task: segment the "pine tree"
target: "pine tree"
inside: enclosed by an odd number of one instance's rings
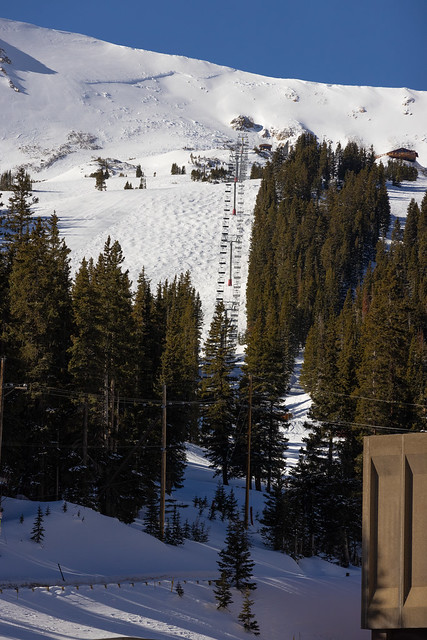
[[[38,198],[32,195],[32,185],[31,180],[24,168],[20,168],[15,177],[11,188],[13,193],[9,200],[9,208],[2,220],[4,239],[11,245],[21,242],[25,235],[29,233],[32,216],[32,206],[38,203]]]
[[[150,535],[160,538],[159,509],[159,501],[157,491],[152,490],[148,495],[147,504],[145,509],[144,524],[144,531]]]
[[[181,526],[180,516],[177,505],[174,503],[172,511],[172,518],[170,522],[168,518],[165,535],[165,542],[172,545],[177,546],[183,544],[184,540],[183,530]]]
[[[164,346],[161,356],[160,384],[166,384],[168,400],[184,403],[168,409],[167,493],[175,486],[180,486],[185,465],[185,441],[190,439],[198,432],[197,408],[194,404],[198,387],[201,314],[200,299],[191,283],[190,273],[186,273],[175,279],[173,283],[164,287],[163,299],[159,301],[159,307],[162,307],[166,324],[166,331],[164,337]]]
[[[114,393],[120,392],[124,394],[131,384],[131,376],[133,357],[133,344],[132,337],[134,333],[132,318],[132,295],[128,272],[121,270],[124,258],[120,244],[116,241],[112,243],[109,237],[105,244],[103,253],[99,256],[94,273],[101,311],[101,324],[102,328],[101,343],[103,354],[104,382],[104,391],[114,397]]]
[[[214,592],[215,598],[217,602],[217,609],[228,609],[229,605],[233,602],[232,597],[230,585],[226,571],[223,571],[219,580],[216,581],[216,587],[214,588]]]
[[[203,412],[202,437],[202,442],[207,448],[209,458],[213,467],[221,470],[223,484],[228,486],[229,467],[234,427],[234,417],[235,403],[233,385],[231,375],[234,364],[234,348],[230,337],[231,325],[222,300],[217,305],[205,346],[205,356],[202,367],[201,398],[209,403]]]
[[[275,550],[285,551],[286,547],[285,538],[286,540],[286,531],[290,514],[286,512],[284,496],[284,483],[283,479],[279,478],[272,486],[272,490],[267,497],[261,520],[260,521],[263,526],[261,530],[261,534],[266,542]]]
[[[252,328],[248,333],[245,368],[245,375],[240,384],[240,393],[243,401],[249,402],[250,375],[253,381],[252,388],[253,405],[252,418],[251,467],[255,480],[255,488],[261,491],[261,481],[265,480],[269,491],[274,476],[284,468],[284,453],[288,442],[280,428],[283,423],[280,399],[286,392],[290,376],[289,361],[284,352],[277,316],[271,300],[266,314],[260,313]],[[241,439],[238,443],[234,460],[236,475],[244,475],[246,451],[246,443]]]
[[[227,513],[227,495],[223,484],[219,483],[218,482],[211,508],[211,513],[212,517],[209,519],[214,519],[214,515],[217,510],[221,515],[221,520],[224,521],[226,517]]]
[[[405,251],[405,262],[407,266],[407,273],[409,289],[409,294],[416,304],[419,302],[419,286],[420,278],[418,258],[419,256],[419,248],[418,227],[420,215],[420,210],[418,205],[413,198],[408,206],[406,219],[403,238],[403,243]]]
[[[132,311],[135,327],[136,367],[135,373],[136,377],[136,391],[139,396],[144,398],[153,397],[157,380],[157,374],[160,364],[156,355],[162,348],[161,344],[156,343],[156,336],[154,298],[151,290],[150,281],[146,278],[144,268],[138,278],[137,287]]]
[[[233,586],[242,591],[246,589],[256,589],[256,584],[250,581],[254,564],[251,558],[250,549],[250,542],[244,524],[240,519],[237,518],[230,521],[227,528],[227,534],[225,539],[226,547],[219,552],[219,559],[217,563],[222,576],[224,572],[231,586]]]
[[[42,510],[39,504],[37,513],[31,533],[31,540],[39,544],[43,541],[44,537],[45,530],[43,526],[43,522],[44,520]]]
[[[106,185],[104,172],[102,168],[101,168],[96,172],[95,172],[94,176],[96,180],[95,184],[95,188],[100,191],[105,191],[106,189]]]
[[[74,328],[70,350],[70,359],[69,368],[74,380],[74,385],[76,389],[90,393],[98,393],[103,383],[103,353],[101,344],[102,330],[102,314],[100,296],[95,280],[95,273],[92,258],[88,263],[84,257],[76,274],[72,290],[72,300]]]
[[[403,284],[392,263],[392,255],[388,256],[380,244],[377,254],[377,263],[373,296],[371,305],[362,327],[362,349],[360,365],[357,371],[358,387],[354,394],[358,397],[355,418],[358,423],[393,429],[401,429],[412,421],[410,408],[411,398],[406,377],[406,373],[411,337],[408,312],[408,301],[404,293]]]
[[[92,430],[92,437],[97,446],[92,458],[98,486],[99,507],[104,514],[116,516],[125,521],[132,521],[143,500],[142,483],[136,444],[139,437],[134,428],[130,413],[120,401],[120,397],[133,395],[134,351],[133,345],[134,331],[132,311],[132,295],[128,273],[121,268],[124,259],[120,245],[108,238],[95,266],[83,264],[74,292],[76,315],[78,326],[72,349],[72,371],[78,387],[84,382],[78,378],[80,371],[101,401],[90,405],[89,425]],[[88,370],[84,371],[84,362],[92,354],[93,358]]]
[[[17,246],[10,276],[10,309],[11,317],[10,336],[11,347],[17,355],[19,375],[23,375],[30,382],[53,386],[66,380],[71,313],[69,251],[64,242],[59,239],[56,215],[46,222],[38,219],[26,239]]]
[[[250,593],[249,589],[246,589],[244,595],[243,605],[238,617],[239,621],[242,622],[244,630],[247,632],[251,632],[255,635],[259,635],[260,633],[258,622],[255,620],[255,616],[252,612],[252,608],[251,608],[254,603],[250,598]]]

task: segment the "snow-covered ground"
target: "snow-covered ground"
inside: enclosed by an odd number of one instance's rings
[[[41,545],[29,540],[39,503],[6,498],[0,540],[0,639],[33,640],[44,638],[56,640],[105,638],[123,636],[158,639],[185,638],[192,640],[237,640],[247,637],[237,619],[242,606],[242,594],[233,590],[233,602],[229,612],[217,611],[212,581],[219,577],[216,561],[224,540],[226,523],[207,519],[208,508],[202,515],[210,529],[208,542],[204,544],[187,541],[183,547],[170,547],[145,534],[140,521],[128,526],[84,508],[70,504],[64,513],[62,502],[49,503],[50,514],[44,516],[44,538]],[[298,564],[286,555],[265,549],[259,534],[259,524],[256,519],[251,530],[257,589],[253,594],[253,610],[261,629],[261,637],[270,640],[359,640],[368,639],[368,632],[360,630],[360,568],[345,569],[314,558],[302,560]],[[187,505],[181,517],[194,522],[199,513],[192,503],[195,496],[212,501],[217,483],[200,449],[192,445],[188,451],[188,464],[184,488],[174,494],[179,502]],[[263,495],[252,490],[251,503],[255,517],[262,512]],[[244,501],[244,482],[236,480],[231,485],[240,503]],[[185,594],[180,598],[175,590],[179,580]],[[41,508],[46,512],[47,502]]]
[[[94,189],[95,179],[83,177],[82,173],[90,174],[97,168],[95,164],[70,170],[67,175],[34,184],[34,192],[40,199],[34,213],[44,216],[56,211],[59,217],[60,230],[71,250],[71,264],[74,273],[84,256],[97,258],[108,236],[120,242],[125,259],[124,267],[128,269],[134,286],[143,266],[154,287],[161,281],[172,280],[176,274],[190,271],[193,285],[200,294],[205,318],[205,328],[209,325],[214,309],[225,193],[224,184],[194,183],[188,175],[171,176],[172,159],[159,157],[154,165],[156,170],[147,175],[147,189],[124,190],[124,185],[128,180],[137,188],[139,181],[134,175],[109,177],[105,193]],[[245,184],[245,213],[242,217],[243,238],[242,253],[247,258],[253,208],[260,180],[248,180]],[[247,271],[246,259],[242,261],[242,290],[245,290]],[[244,329],[244,301],[242,297],[240,332]]]

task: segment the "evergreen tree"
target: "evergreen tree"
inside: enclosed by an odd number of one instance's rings
[[[287,441],[281,428],[283,424],[283,413],[280,408],[280,400],[286,392],[290,376],[290,356],[283,347],[278,319],[271,300],[266,314],[260,312],[252,328],[248,330],[248,337],[246,353],[245,374],[240,386],[241,397],[248,403],[249,399],[250,377],[252,377],[252,395],[253,399],[251,453],[251,467],[255,480],[255,488],[261,491],[261,482],[265,480],[269,492],[273,477],[284,468],[284,453],[286,449]],[[235,474],[245,474],[246,443],[240,439],[236,450],[235,463]]]
[[[108,238],[95,266],[84,261],[77,276],[73,292],[76,327],[71,354],[70,368],[77,388],[94,394],[94,400],[89,399],[89,415],[86,419],[89,431],[90,444],[96,445],[96,453],[91,457],[93,465],[92,472],[98,484],[98,497],[100,510],[108,515],[114,515],[126,521],[132,521],[143,501],[141,472],[139,468],[138,440],[139,436],[126,405],[120,403],[120,398],[133,392],[134,355],[133,340],[135,335],[132,312],[132,294],[127,271],[122,271],[123,255],[119,243],[113,242]]]
[[[251,167],[250,178],[251,179],[259,179],[263,177],[263,167],[258,163],[254,162]]]
[[[72,290],[72,300],[74,328],[70,350],[70,359],[69,368],[73,377],[75,389],[94,394],[98,393],[103,383],[103,355],[101,343],[102,333],[102,311],[99,291],[96,285],[94,265],[92,259],[88,262],[84,258],[76,274]]]
[[[234,427],[234,410],[235,405],[233,385],[231,375],[234,364],[234,347],[230,335],[232,327],[222,300],[217,305],[205,346],[205,358],[202,365],[201,398],[209,403],[203,412],[202,443],[207,447],[208,455],[213,467],[221,470],[223,484],[228,486],[229,467]]]
[[[42,510],[39,504],[37,513],[31,533],[31,539],[39,545],[43,541],[44,537],[45,530],[43,526],[43,522],[44,520]]]
[[[172,510],[172,519],[170,520],[168,519],[166,523],[166,528],[164,541],[168,544],[176,546],[183,544],[184,540],[183,530],[181,526],[180,515],[178,510],[178,506],[174,503]]]
[[[160,538],[159,506],[159,502],[158,495],[157,491],[154,490],[149,493],[146,506],[144,520],[144,531],[150,535]]]
[[[158,302],[163,308],[166,330],[164,338],[164,346],[161,357],[160,383],[167,386],[167,400],[183,403],[168,408],[167,492],[170,493],[174,486],[180,486],[185,464],[185,441],[193,437],[197,430],[197,408],[193,403],[197,397],[201,317],[200,300],[191,283],[190,274],[186,273],[175,279],[172,284],[164,287],[163,299]]]
[[[267,495],[261,521],[262,526],[261,533],[264,539],[274,550],[283,551],[287,548],[285,540],[290,537],[290,532],[286,532],[289,525],[290,514],[286,512],[284,496],[284,479],[278,478],[277,482],[273,483],[271,492]]]
[[[230,585],[226,571],[222,571],[220,579],[216,581],[216,587],[214,588],[214,592],[215,598],[217,602],[217,609],[228,609],[229,605],[233,602],[232,597]]]
[[[245,589],[244,597],[242,609],[238,617],[239,621],[242,622],[244,630],[247,632],[252,632],[255,636],[260,634],[259,626],[256,620],[251,608],[254,603],[250,598],[250,593],[249,589]]]
[[[128,272],[121,269],[124,259],[121,247],[117,241],[113,242],[108,238],[105,244],[103,253],[99,256],[94,272],[101,312],[101,324],[102,328],[101,343],[103,354],[103,381],[106,404],[105,422],[107,437],[114,437],[115,410],[107,405],[112,403],[117,393],[125,394],[132,386],[131,377],[133,357],[133,343],[132,338],[134,334],[132,319],[132,295]]]
[[[31,180],[24,168],[20,168],[17,173],[11,186],[12,194],[9,200],[9,207],[5,215],[1,220],[3,228],[3,236],[10,246],[20,242],[28,232],[29,234],[32,215],[32,206],[38,203],[38,198],[32,195],[32,185]]]
[[[227,534],[225,539],[226,547],[219,552],[219,559],[217,562],[221,575],[224,574],[231,585],[242,591],[246,589],[256,589],[256,584],[250,581],[254,564],[251,558],[250,551],[250,542],[243,522],[240,519],[236,518],[229,521],[227,529]]]
[[[70,468],[74,469],[73,474],[73,491],[67,490],[67,497],[72,501],[96,507],[93,497],[96,493],[96,481],[98,474],[97,455],[93,453],[89,458],[90,447],[97,447],[96,451],[105,444],[103,419],[104,409],[101,393],[104,382],[104,364],[102,344],[102,312],[99,292],[95,280],[95,268],[92,260],[83,260],[76,274],[72,289],[73,332],[71,340],[69,368],[73,388],[81,394],[76,406],[76,415],[74,421],[76,432],[75,437],[81,442],[81,449],[74,452],[82,456],[74,462],[70,460]]]
[[[157,380],[160,363],[159,358],[155,356],[161,351],[162,346],[156,338],[159,338],[155,324],[155,316],[154,299],[149,280],[146,278],[144,268],[139,275],[133,307],[133,316],[135,327],[136,367],[136,391],[139,396],[145,398],[153,397]]]
[[[66,380],[67,364],[67,351],[69,344],[71,305],[70,294],[69,251],[63,240],[59,240],[56,217],[52,216],[48,223],[38,219],[26,239],[17,246],[10,274],[10,347],[16,355],[16,375],[22,376],[29,382],[54,386]]]
[[[105,183],[106,178],[104,172],[102,168],[101,168],[96,172],[95,172],[94,176],[96,180],[95,184],[95,188],[100,191],[105,191],[106,189],[106,181]]]
[[[418,258],[419,256],[419,248],[418,227],[420,216],[420,210],[418,205],[413,198],[408,206],[403,238],[403,244],[405,252],[405,262],[407,266],[407,274],[409,290],[409,294],[416,304],[419,302],[419,286],[420,278]]]
[[[392,264],[392,257],[385,253],[383,245],[379,245],[377,256],[377,263],[373,296],[369,311],[363,324],[361,333],[362,349],[360,365],[357,370],[358,386],[356,391],[357,401],[355,420],[361,424],[393,429],[401,429],[412,422],[410,407],[411,398],[406,377],[406,373],[411,337],[408,314],[409,306],[404,291],[403,284]]]
[[[8,191],[12,189],[13,182],[13,178],[11,170],[10,170],[3,172],[0,176],[0,189]]]

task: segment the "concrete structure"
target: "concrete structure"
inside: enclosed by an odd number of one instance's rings
[[[373,436],[365,438],[364,447],[363,542],[362,593],[362,628],[372,629],[372,640],[427,640],[427,433],[409,433],[404,435]]]

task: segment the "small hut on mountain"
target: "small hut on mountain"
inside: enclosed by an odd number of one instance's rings
[[[386,153],[387,156],[394,159],[412,161],[410,162],[415,162],[417,157],[418,157],[418,153],[414,150],[410,150],[405,148],[400,148]]]

